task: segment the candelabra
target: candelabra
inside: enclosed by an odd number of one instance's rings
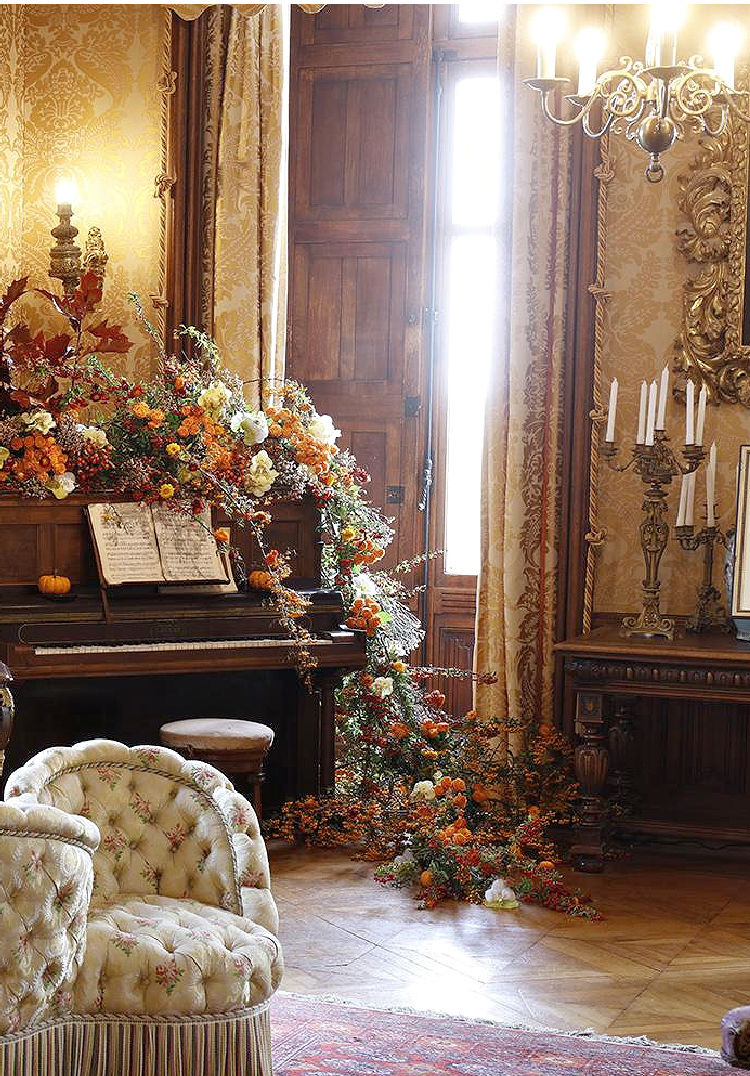
[[[703,550],[703,577],[697,591],[696,611],[688,621],[686,627],[691,632],[717,631],[728,632],[732,630],[732,623],[728,616],[720,591],[713,584],[714,547],[717,542],[721,545],[726,546],[726,536],[719,526],[707,524],[698,531],[691,525],[676,526],[674,532],[675,537],[683,549],[691,551]]]
[[[674,638],[675,619],[661,614],[659,598],[660,591],[659,570],[660,562],[669,540],[669,526],[667,520],[667,489],[675,476],[693,473],[706,455],[701,445],[687,444],[682,449],[683,464],[670,447],[668,437],[664,430],[654,430],[652,444],[635,444],[626,463],[618,464],[619,447],[612,441],[605,441],[600,450],[610,469],[622,473],[632,468],[640,476],[644,486],[642,509],[644,516],[640,526],[640,538],[645,564],[645,576],[642,582],[641,610],[639,614],[627,616],[622,620],[626,636]]]

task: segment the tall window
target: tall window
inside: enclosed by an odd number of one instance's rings
[[[493,351],[498,288],[499,250],[498,217],[500,198],[500,114],[497,76],[492,62],[464,60],[446,63],[443,82],[442,110],[438,151],[440,167],[437,300],[439,325],[437,357],[438,379],[439,471],[437,512],[443,514],[444,571],[447,575],[476,576],[479,569],[479,514],[484,405]]]

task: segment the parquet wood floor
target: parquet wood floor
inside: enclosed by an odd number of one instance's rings
[[[470,1017],[567,1029],[589,1028],[613,1035],[646,1035],[660,1041],[718,1046],[718,1023],[727,1009],[750,1001],[750,865],[747,858],[643,850],[609,864],[605,875],[572,878],[589,890],[606,918],[601,924],[577,920],[540,908],[525,906],[511,913],[448,903],[429,912],[417,910],[409,892],[384,888],[373,882],[371,865],[353,862],[343,853],[289,848],[278,843],[270,848],[274,891],[280,908],[286,968],[282,989],[303,994],[330,995],[376,1007],[410,1007]]]

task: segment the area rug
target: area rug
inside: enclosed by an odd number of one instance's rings
[[[274,1076],[728,1076],[733,1071],[714,1054],[543,1031],[522,1030],[489,1023],[375,1010],[280,994],[274,1000],[271,1011]]]

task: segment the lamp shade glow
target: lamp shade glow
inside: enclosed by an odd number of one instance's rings
[[[593,92],[596,83],[597,71],[597,66],[603,55],[605,46],[605,34],[597,28],[583,28],[576,38],[576,53],[579,63],[578,95],[581,97],[588,96]]]
[[[57,182],[55,188],[55,194],[57,205],[71,205],[76,201],[77,195],[77,190],[75,182],[72,177],[60,177]]]

